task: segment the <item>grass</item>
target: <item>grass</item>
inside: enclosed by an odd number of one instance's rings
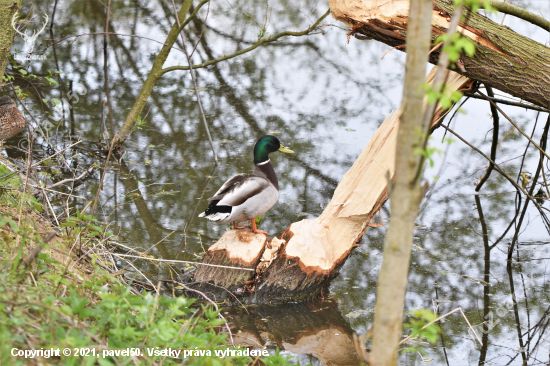
[[[0,365],[29,365],[50,364],[75,365],[167,365],[184,363],[188,365],[246,365],[258,362],[269,365],[285,365],[288,358],[277,354],[267,357],[258,350],[253,355],[244,348],[228,347],[227,333],[222,332],[225,320],[218,317],[219,311],[194,304],[195,300],[182,297],[167,297],[146,292],[140,293],[127,284],[109,261],[109,235],[95,219],[79,211],[56,226],[43,217],[48,208],[28,193],[22,193],[23,181],[17,176],[8,177],[10,172],[0,163]],[[56,230],[57,237],[48,233]],[[63,355],[63,351],[70,352],[69,356]]]

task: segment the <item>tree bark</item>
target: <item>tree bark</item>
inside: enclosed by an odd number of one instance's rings
[[[395,182],[391,196],[391,213],[390,226],[385,239],[383,261],[378,280],[372,351],[370,364],[376,366],[397,366],[397,353],[399,341],[402,331],[403,310],[409,270],[415,220],[421,198],[421,180],[418,171],[423,169],[423,160],[419,160],[415,150],[422,148],[429,125],[424,125],[424,98],[425,92],[422,88],[430,43],[431,26],[432,0],[411,0],[409,16],[409,29],[406,42],[409,51],[407,55],[403,96],[401,106],[403,113],[398,127],[395,164]]]
[[[452,69],[463,75],[540,106],[550,109],[550,48],[517,33],[505,26],[501,26],[480,14],[466,10],[465,15],[466,23],[460,22],[458,31],[475,42],[476,50],[474,56],[461,55],[457,65],[451,65]],[[401,46],[400,50],[405,51],[405,40],[407,32],[409,0],[374,0],[370,1],[354,0],[330,0],[329,3],[333,17],[343,22],[351,28],[350,34],[362,39],[374,39],[385,43],[393,47]],[[446,33],[453,10],[453,0],[434,0],[434,8],[432,14],[432,41],[441,34]],[[432,63],[437,64],[441,48],[432,51],[428,60]]]
[[[188,287],[199,288],[215,296],[217,301],[227,300],[231,302],[235,295],[244,303],[275,303],[307,300],[319,296],[337,274],[349,254],[368,228],[381,225],[370,223],[388,197],[386,186],[395,173],[395,155],[397,139],[397,129],[401,110],[388,116],[351,168],[344,176],[335,191],[332,199],[319,218],[307,219],[294,223],[281,234],[280,240],[274,239],[265,246],[247,245],[255,240],[265,240],[264,234],[237,239],[234,231],[226,232],[219,242],[210,247],[203,259],[203,263],[235,267],[256,268],[256,273],[246,271],[245,278],[238,278],[237,269],[212,268],[208,266],[198,266],[194,281]],[[451,71],[447,83],[449,90],[463,90],[472,87],[473,81]],[[443,111],[439,108],[436,112],[432,126],[442,118]],[[435,67],[426,78],[431,83],[435,74]]]
[[[15,31],[11,24],[14,13],[21,9],[22,0],[0,0],[0,85],[3,84],[2,76],[4,76],[9,57]]]

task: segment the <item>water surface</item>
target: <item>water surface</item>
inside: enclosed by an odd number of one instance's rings
[[[276,235],[293,222],[320,215],[337,185],[383,120],[400,105],[405,54],[395,50],[382,57],[390,47],[375,41],[348,40],[342,24],[328,17],[318,34],[297,38],[288,37],[231,60],[196,70],[201,98],[220,163],[217,169],[200,117],[189,72],[176,71],[165,74],[156,85],[141,116],[147,123],[134,132],[124,145],[124,158],[110,164],[95,214],[118,235],[122,243],[141,252],[157,244],[148,254],[158,258],[194,261],[229,228],[196,217],[207,205],[206,201],[230,175],[252,171],[252,145],[262,134],[273,133],[297,154],[270,156],[280,181],[280,200],[266,215],[260,228]],[[536,210],[528,207],[511,273],[506,269],[506,255],[514,227],[493,247],[515,215],[515,190],[495,172],[477,197],[473,186],[485,172],[487,162],[458,140],[447,148],[441,128],[434,133],[431,143],[445,153],[435,156],[435,166],[426,170],[425,179],[433,186],[418,218],[405,310],[424,308],[443,314],[460,306],[473,326],[490,320],[495,324],[483,338],[484,348],[475,343],[463,318],[455,313],[441,323],[444,333],[436,345],[422,344],[427,354],[402,354],[401,364],[496,365],[519,365],[523,363],[518,334],[519,327],[528,365],[549,364],[550,350],[548,330],[550,307],[548,279],[549,237]],[[104,131],[101,125],[102,101],[107,101],[105,126],[111,135],[122,125],[161,46],[147,39],[123,36],[133,34],[163,42],[174,20],[171,3],[137,1],[112,3],[109,25],[109,42],[105,64],[103,35],[89,35],[104,31],[106,10],[101,1],[58,1],[52,4],[38,0],[37,8],[49,13],[53,28],[40,36],[46,60],[30,62],[29,71],[46,75],[48,70],[61,70],[57,86],[33,85],[18,78],[16,82],[29,96],[24,100],[31,124],[43,126],[48,115],[60,122],[45,136],[37,135],[37,147],[59,150],[79,138],[85,141],[67,163],[71,168],[86,169],[94,162],[104,166],[105,156],[96,152],[96,143]],[[358,363],[352,333],[365,334],[373,323],[377,275],[381,264],[385,227],[369,229],[336,278],[325,298],[312,303],[227,310],[240,342],[279,348],[299,358],[302,364],[349,365]],[[207,22],[193,21],[184,31],[188,46],[197,45],[192,57],[195,65],[254,44],[263,24],[269,36],[287,30],[305,30],[328,9],[326,3],[311,1],[269,3],[220,1],[203,7],[199,14]],[[487,154],[490,150],[492,122],[488,103],[470,99],[450,125],[463,137]],[[526,142],[502,116],[497,160],[513,177],[517,177]],[[539,141],[547,115],[541,114],[534,130],[537,112],[501,106],[518,125]],[[507,15],[504,24],[542,43],[548,43],[548,33]],[[94,200],[101,174],[98,169],[91,178],[76,187],[74,194]],[[170,267],[136,261],[143,274],[170,279]],[[41,103],[40,99],[63,98],[69,90],[79,95],[78,103],[63,102],[61,113]],[[550,3],[532,0],[517,5],[550,17]],[[531,145],[523,169],[534,175],[538,157]],[[173,49],[165,66],[188,64],[183,53]],[[73,198],[67,202],[72,209],[82,209],[85,201]],[[518,310],[511,307],[511,282],[514,286]],[[47,47],[48,40],[81,35]],[[390,212],[386,202],[381,219],[387,222]],[[24,42],[17,40],[15,48],[22,48]],[[174,271],[186,269],[173,264]],[[175,46],[183,48],[179,38]],[[483,227],[488,231],[484,242]]]

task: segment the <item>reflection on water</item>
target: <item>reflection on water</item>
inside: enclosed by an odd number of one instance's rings
[[[196,71],[208,123],[222,164],[214,170],[212,154],[198,112],[189,73],[181,71],[168,72],[159,80],[141,116],[147,123],[128,138],[121,161],[111,163],[95,213],[130,247],[143,251],[157,244],[148,254],[159,258],[194,260],[228,228],[195,217],[208,204],[204,201],[232,174],[252,171],[252,146],[264,133],[274,133],[297,154],[271,157],[281,186],[279,201],[267,214],[260,228],[276,235],[296,220],[318,216],[329,201],[338,182],[386,116],[400,104],[404,54],[394,50],[380,60],[389,47],[373,41],[347,40],[341,25],[328,18],[321,34],[295,39],[288,38],[233,59]],[[484,173],[487,164],[474,152],[457,142],[450,146],[444,167],[442,154],[425,176],[434,188],[421,209],[415,240],[405,309],[434,308],[440,315],[461,306],[471,323],[486,331],[482,336],[484,347],[474,344],[464,320],[454,313],[440,324],[446,334],[434,346],[426,344],[427,357],[414,353],[400,356],[402,364],[413,365],[432,359],[434,364],[462,365],[479,364],[535,364],[549,362],[549,348],[548,237],[537,211],[530,208],[510,272],[506,267],[506,254],[514,228],[501,237],[515,215],[516,197],[509,184],[494,172],[479,196],[474,195],[474,184]],[[160,44],[141,38],[110,35],[105,55],[103,35],[87,35],[47,47],[45,61],[32,61],[31,71],[47,75],[47,70],[61,70],[57,86],[31,85],[19,78],[15,81],[29,96],[25,104],[35,118],[28,118],[35,126],[51,115],[61,123],[48,135],[53,148],[59,151],[78,136],[86,141],[68,163],[69,168],[84,170],[94,163],[104,164],[105,156],[96,150],[102,134],[102,101],[106,99],[105,126],[111,135],[122,123],[135,100]],[[385,228],[370,229],[330,287],[333,301],[244,309],[231,309],[231,321],[242,343],[276,346],[300,357],[301,363],[332,365],[358,364],[351,333],[365,334],[373,323],[377,273],[380,266]],[[249,2],[231,5],[227,2],[213,2],[200,12],[201,20],[208,16],[206,28],[198,19],[185,28],[185,36],[197,48],[192,57],[195,64],[234,52],[256,42],[260,24],[266,13],[265,3]],[[167,2],[113,2],[108,25],[110,32],[143,36],[162,42],[175,19]],[[38,0],[38,9],[46,9],[54,23],[49,35],[53,39],[104,31],[106,10],[100,1],[58,1],[55,15],[52,4]],[[273,34],[286,30],[304,30],[326,11],[326,4],[310,1],[270,3],[268,33]],[[465,103],[466,115],[458,115],[454,130],[488,154],[492,124],[488,104],[478,100]],[[518,173],[525,141],[503,120],[497,160],[514,178]],[[548,34],[508,16],[505,24],[543,43],[548,40]],[[536,113],[502,107],[525,131],[533,131]],[[75,194],[93,199],[101,176],[99,172],[75,188]],[[56,110],[41,102],[41,98],[61,98],[69,92],[79,92],[79,100]],[[170,267],[137,262],[143,272],[170,279]],[[550,16],[550,9],[538,1],[524,1],[520,6]],[[186,64],[183,53],[173,50],[165,65]],[[523,165],[533,174],[538,156],[531,148]],[[443,131],[437,130],[431,143],[444,151]],[[541,115],[532,139],[539,141],[546,116]],[[69,200],[70,209],[82,208],[82,201]],[[47,149],[46,139],[37,138],[38,148]],[[389,219],[388,204],[382,210],[382,220]],[[516,302],[512,301],[510,284],[514,284]],[[11,157],[17,150],[6,150]]]
[[[278,347],[288,353],[304,355],[298,358],[301,364],[346,365],[358,365],[359,361],[353,341],[353,330],[345,318],[341,315],[335,301],[319,301],[302,304],[289,304],[277,306],[256,306],[246,309],[236,307],[232,309],[228,316],[234,329],[239,329],[234,341],[255,347],[263,346]]]

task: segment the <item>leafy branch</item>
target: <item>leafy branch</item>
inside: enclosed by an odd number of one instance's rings
[[[304,31],[298,32],[287,31],[265,38],[261,38],[255,43],[251,46],[247,48],[238,51],[232,54],[228,55],[196,65],[192,65],[193,69],[203,68],[216,63],[230,59],[251,51],[255,49],[264,44],[276,41],[282,37],[287,36],[292,36],[297,37],[307,35],[314,31],[325,18],[331,13],[329,9],[325,14],[318,19],[314,24]],[[160,72],[163,74],[173,71],[178,70],[190,70],[189,66],[173,66],[165,68]]]

